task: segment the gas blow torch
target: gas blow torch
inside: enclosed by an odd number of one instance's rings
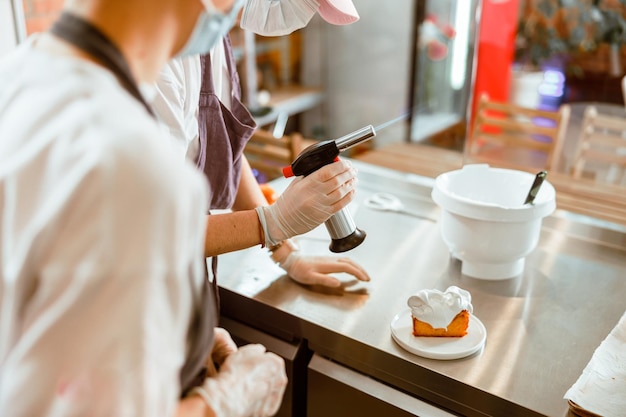
[[[291,164],[283,169],[284,177],[299,176],[307,176],[322,167],[338,160],[339,153],[368,140],[376,135],[374,127],[369,125],[337,139],[323,141],[310,146],[303,150]],[[328,219],[325,225],[331,237],[330,251],[337,253],[351,250],[361,244],[367,236],[365,232],[357,228],[347,208],[343,208]]]

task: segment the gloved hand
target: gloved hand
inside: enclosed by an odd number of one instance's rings
[[[291,251],[284,261],[279,262],[279,266],[285,270],[291,278],[300,283],[308,285],[321,285],[329,287],[338,287],[342,284],[338,279],[328,274],[345,272],[351,274],[357,279],[363,281],[370,281],[370,277],[362,267],[350,259],[345,257],[320,256],[312,257],[304,256],[297,251]]]
[[[214,345],[209,360],[208,358],[207,368],[210,369],[215,364],[220,367],[221,367],[227,357],[238,349],[237,346],[231,337],[229,332],[222,328],[216,327],[214,330]],[[210,377],[211,373],[209,373]]]
[[[202,386],[194,388],[190,393],[200,395],[218,417],[268,417],[274,415],[280,406],[287,382],[284,360],[273,353],[266,351],[264,346],[257,344],[250,344],[242,347],[228,356],[222,365],[217,375],[206,378]]]
[[[264,206],[256,208],[265,237],[266,246],[272,246],[291,237],[305,233],[313,229],[325,221],[331,216],[349,204],[353,200],[356,183],[356,171],[349,162],[341,160],[325,166],[305,177],[298,177],[293,180],[275,203],[270,206]]]

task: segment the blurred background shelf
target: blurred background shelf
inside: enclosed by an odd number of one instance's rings
[[[259,115],[255,115],[253,110],[254,119],[259,127],[265,126],[276,122],[279,117],[289,117],[314,108],[323,102],[325,96],[321,88],[310,87],[294,84],[289,85],[280,86],[270,92],[270,99],[267,105],[270,109],[268,113]]]

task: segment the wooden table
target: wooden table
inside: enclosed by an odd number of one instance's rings
[[[598,183],[588,179],[579,179],[575,180],[563,173],[554,171],[548,174],[548,180],[555,188],[557,192],[557,207],[564,210],[597,218],[621,225],[626,226],[626,187]],[[397,143],[378,149],[374,149],[355,156],[354,159],[396,170],[434,178],[443,173],[461,168],[464,163],[462,152],[429,145],[412,143]]]
[[[461,152],[435,146],[412,143],[400,143],[391,145],[378,149],[374,149],[355,156],[354,159],[380,166],[401,171],[434,178],[439,175],[445,172],[461,168],[463,165],[463,155]]]

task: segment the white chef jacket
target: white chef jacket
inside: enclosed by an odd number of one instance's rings
[[[172,147],[142,105],[123,90],[111,73],[93,64],[68,57],[52,56],[32,48],[37,36],[32,37],[0,64],[0,169],[0,416],[172,416],[180,393],[179,376],[187,348],[187,334],[193,307],[197,303],[204,274],[202,265],[207,191],[206,181],[194,166],[181,158],[172,158]]]
[[[156,83],[157,94],[150,103],[162,124],[162,128],[177,146],[178,152],[192,161],[196,161],[200,152],[198,118],[199,101],[202,78],[200,59],[200,55],[178,57],[171,60],[162,68]],[[223,42],[219,42],[211,49],[211,67],[214,90],[222,103],[229,109],[231,105],[231,86],[225,50]]]

